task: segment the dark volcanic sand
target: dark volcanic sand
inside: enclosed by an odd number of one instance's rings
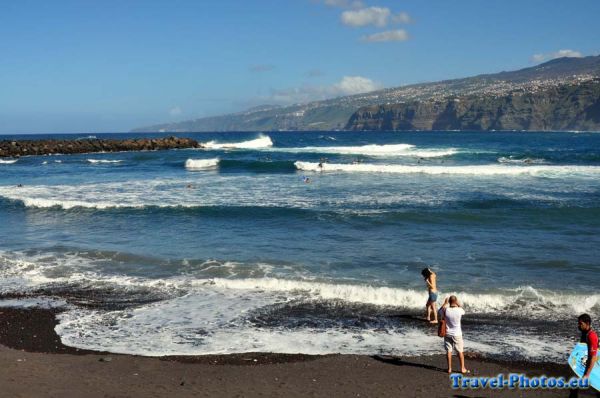
[[[64,346],[54,331],[55,322],[55,310],[0,308],[0,357],[3,365],[0,374],[0,397],[214,397],[279,396],[344,397],[348,396],[393,397],[570,397],[570,391],[452,390],[445,369],[444,355],[417,357],[375,357],[352,355],[335,355],[319,356],[258,353],[155,358],[101,353]],[[514,372],[525,373],[530,376],[542,374],[572,376],[567,366],[500,362],[468,357],[467,365],[476,375],[485,376]],[[596,396],[593,391],[585,391],[579,396]]]

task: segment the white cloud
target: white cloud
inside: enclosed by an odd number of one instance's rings
[[[553,58],[568,57],[574,57],[578,58],[583,57],[583,56],[581,52],[568,49],[564,49],[566,50],[559,50],[559,51],[552,54]]]
[[[337,92],[342,95],[350,95],[363,93],[373,91],[383,87],[380,84],[376,83],[370,79],[364,77],[358,76],[344,76],[341,81],[333,86],[333,90]]]
[[[183,113],[182,109],[178,106],[174,107],[169,110],[169,115],[172,116],[178,116],[182,114]]]
[[[548,60],[564,57],[574,57],[579,58],[584,56],[581,52],[569,49],[563,49],[558,51],[550,53],[542,54],[534,54],[531,59],[534,62],[542,62]]]
[[[370,7],[352,11],[344,11],[341,15],[341,20],[343,24],[354,27],[358,27],[370,25],[374,25],[380,27],[386,26],[391,15],[390,9],[383,7]]]
[[[321,100],[341,96],[358,94],[372,91],[384,88],[381,84],[365,77],[357,76],[344,76],[339,82],[326,86],[307,86],[278,90],[273,90],[270,95],[256,100],[257,103],[269,103],[285,105],[310,102],[310,101]]]
[[[407,12],[401,12],[396,15],[392,17],[392,21],[395,23],[407,24],[412,23],[412,19]]]
[[[394,30],[381,32],[374,34],[361,37],[361,41],[366,42],[378,42],[401,41],[405,41],[409,39],[408,33],[404,29]]]

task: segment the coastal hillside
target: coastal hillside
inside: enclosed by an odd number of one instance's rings
[[[544,92],[552,92],[556,87],[573,85],[600,76],[600,55],[580,58],[559,58],[533,67],[446,81],[417,84],[385,89],[362,94],[287,106],[262,106],[238,113],[224,115],[136,128],[133,132],[187,132],[218,131],[337,130],[359,127],[350,122],[350,118],[356,119],[355,112],[373,106],[386,106],[417,101],[443,101],[450,97],[490,98],[485,101],[494,101],[520,91],[534,95]],[[566,121],[557,124],[570,124]],[[568,102],[563,106],[571,106]],[[569,109],[563,112],[569,114]]]
[[[443,99],[433,99],[394,104],[372,106],[361,108],[351,116],[345,129],[358,131],[369,130],[473,130],[477,131],[498,130],[562,131],[569,130],[600,131],[600,80],[598,78],[534,90],[516,89],[502,95],[483,95],[453,96]]]

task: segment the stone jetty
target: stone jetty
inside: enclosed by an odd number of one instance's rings
[[[188,138],[180,138],[171,136],[162,138],[148,138],[117,140],[107,139],[84,139],[62,140],[4,140],[0,141],[0,158],[5,157],[16,157],[32,155],[67,154],[95,153],[100,152],[113,152],[174,149],[197,148],[202,148],[201,144],[195,140]]]

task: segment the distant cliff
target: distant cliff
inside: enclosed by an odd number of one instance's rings
[[[484,95],[452,96],[440,99],[371,106],[361,108],[350,117],[345,129],[352,130],[473,130],[477,131],[496,130],[563,131],[569,130],[600,131],[600,78],[583,82],[566,84],[529,91],[515,90],[502,95]]]

